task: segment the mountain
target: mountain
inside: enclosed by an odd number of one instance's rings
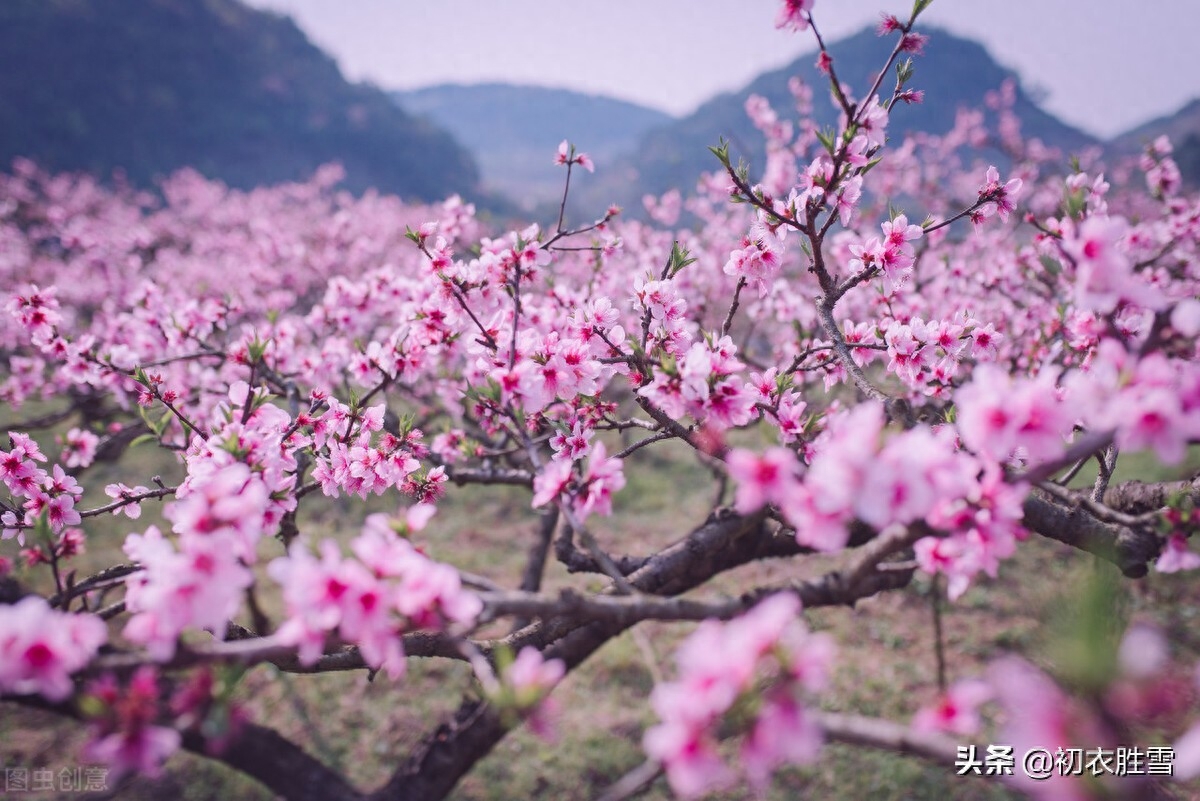
[[[835,125],[838,116],[829,95],[827,78],[816,70],[814,52],[802,56],[781,69],[762,74],[740,90],[715,96],[687,117],[647,133],[603,188],[619,202],[640,207],[640,192],[661,193],[673,187],[690,188],[701,174],[719,166],[708,149],[723,136],[732,143],[731,154],[745,158],[754,169],[762,166],[765,155],[762,136],[751,123],[744,109],[745,98],[754,93],[765,97],[780,116],[795,118],[794,102],[788,88],[788,79],[797,74],[813,89],[813,111],[819,126]],[[892,139],[911,131],[942,133],[952,127],[959,108],[983,108],[985,95],[1016,75],[996,62],[980,44],[940,30],[925,30],[930,36],[923,55],[914,57],[915,75],[908,87],[925,90],[925,102],[899,108],[888,128]],[[873,29],[869,29],[829,45],[840,80],[863,93],[884,62],[894,42],[879,38]],[[1040,108],[1018,87],[1014,110],[1023,123],[1023,133],[1070,152],[1096,142],[1089,135],[1063,123]],[[885,77],[884,87],[894,86],[894,73]]]
[[[186,165],[239,188],[308,177],[320,164],[339,160],[348,172],[344,186],[356,192],[370,187],[427,200],[475,190],[478,170],[467,152],[446,132],[399,109],[381,89],[346,82],[334,61],[313,45],[288,17],[251,9],[234,0],[3,0],[0,4],[0,166],[23,155],[52,170],[84,170],[106,177],[119,168],[135,184],[147,185],[157,177]]]
[[[1113,138],[1109,143],[1110,147],[1126,152],[1137,153],[1144,149],[1145,145],[1161,135],[1167,135],[1177,145],[1189,137],[1200,133],[1200,97],[1190,102],[1172,114],[1151,120]]]
[[[1175,158],[1184,181],[1193,187],[1200,186],[1200,98],[1196,98],[1172,114],[1152,120],[1114,138],[1107,145],[1109,152],[1118,156],[1140,153],[1146,145],[1161,135],[1168,135],[1173,145]]]
[[[619,155],[633,148],[644,132],[673,120],[665,113],[628,102],[561,89],[506,84],[446,85],[392,93],[392,97],[408,112],[424,115],[450,132],[472,151],[480,166],[484,187],[508,195],[528,210],[562,195],[563,169],[552,164],[559,142],[568,138],[603,167]]]

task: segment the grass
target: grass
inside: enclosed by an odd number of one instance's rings
[[[643,760],[640,736],[654,720],[646,700],[657,676],[672,675],[671,652],[690,627],[647,622],[619,636],[565,680],[553,696],[560,710],[557,741],[545,743],[523,727],[511,733],[459,783],[452,797],[461,801],[592,797]],[[310,676],[281,675],[271,666],[257,666],[243,677],[238,694],[255,719],[265,720],[365,788],[378,785],[432,726],[451,712],[472,684],[465,664],[411,659],[407,677],[393,685],[382,675],[370,682],[364,672]],[[942,613],[949,680],[976,675],[997,655],[1017,652],[1044,666],[1055,667],[1055,644],[1071,626],[1070,608],[1082,580],[1096,569],[1092,557],[1035,536],[1003,565],[997,580],[982,580]],[[820,700],[826,709],[905,720],[937,693],[929,580],[919,579],[906,590],[864,600],[856,608],[816,609],[805,613],[812,628],[832,632],[840,647],[834,688]],[[995,783],[955,778],[952,768],[860,748],[831,745],[816,765],[782,771],[764,798],[870,798],[874,801],[1016,798]],[[618,553],[649,553],[684,535],[705,517],[715,494],[710,474],[676,447],[627,465],[628,484],[614,517],[596,523],[597,539]],[[535,536],[537,521],[526,492],[504,486],[453,490],[426,533],[429,554],[512,587]],[[1200,654],[1200,635],[1195,635],[1200,596],[1189,577],[1152,574],[1145,581],[1121,583],[1123,614],[1156,622],[1172,634],[1176,659],[1190,665]],[[0,708],[0,760],[4,767],[62,767],[76,764],[84,733],[52,716],[8,705]],[[161,779],[137,778],[120,788],[121,799],[269,799],[268,791],[214,762],[182,754],[171,758]],[[746,566],[719,577],[696,594],[710,597],[739,592],[751,584],[820,575],[844,562],[844,557],[824,556]],[[303,532],[350,539],[367,511],[394,511],[399,500],[393,496],[368,503],[309,499],[300,520]],[[141,521],[104,517],[89,524],[89,551],[77,561],[80,576],[124,558],[118,549],[124,534],[158,520],[160,505],[148,503]],[[102,485],[119,477],[161,475],[168,483],[180,478],[179,466],[148,447],[125,456],[130,469],[102,467],[87,476],[88,504],[104,502]],[[1171,478],[1137,455],[1122,458],[1120,476],[1156,474]],[[581,581],[552,562],[545,580],[550,589]],[[657,800],[672,797],[661,777],[642,797]],[[269,613],[279,612],[279,599],[267,592],[262,600]],[[745,800],[756,796],[744,789],[713,797]],[[262,563],[278,554],[277,542],[263,545]]]

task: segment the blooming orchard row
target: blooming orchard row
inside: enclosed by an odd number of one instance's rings
[[[1011,85],[988,96],[998,134],[988,133],[982,113],[963,111],[951,131],[892,141],[890,120],[922,97],[913,65],[926,40],[912,27],[929,0],[918,0],[909,20],[885,17],[880,31],[893,44],[876,84],[856,98],[822,44],[819,59],[842,119],[832,132],[811,122],[814,88],[792,81],[795,109],[779,110],[752,96],[746,110],[767,140],[767,161],[753,173],[735,163],[726,144],[695,194],[646,198],[653,224],[627,220],[615,206],[590,225],[551,224],[495,233],[459,198],[430,208],[334,191],[339,171],[326,167],[307,183],[238,194],[187,171],[165,180],[160,198],[74,176],[48,176],[24,161],[0,179],[0,267],[9,288],[0,325],[0,399],[32,416],[10,427],[0,462],[4,573],[40,590],[0,608],[0,695],[36,697],[93,725],[92,753],[120,771],[153,771],[180,745],[217,754],[237,738],[261,737],[211,665],[271,661],[286,669],[373,669],[400,681],[410,654],[470,661],[489,702],[470,724],[426,747],[454,755],[451,767],[403,766],[381,792],[442,794],[569,670],[622,628],[642,619],[726,619],[703,623],[677,653],[678,675],[650,697],[661,722],[646,732],[645,749],[680,795],[693,796],[735,778],[717,738],[734,719],[746,778],[761,787],[778,765],[813,761],[825,737],[851,736],[814,702],[835,662],[833,642],[804,628],[799,606],[842,603],[907,585],[916,570],[945,577],[951,600],[1000,566],[1032,531],[1099,554],[1132,576],[1200,566],[1188,544],[1197,485],[1109,485],[1118,454],[1139,450],[1176,465],[1200,436],[1199,202],[1182,192],[1168,142],[1154,142],[1121,192],[1088,155],[1068,172],[1061,154],[1021,135]],[[547,548],[535,549],[520,590],[475,578],[424,554],[420,542],[451,485],[498,484],[526,487],[564,564],[609,582],[601,594],[555,596],[538,591]],[[625,463],[679,440],[731,487],[708,523],[648,558],[622,557],[604,550],[588,527],[622,501]],[[1073,701],[1026,663],[1007,662],[984,684],[958,686],[905,730],[911,752],[941,759],[941,731],[973,735],[986,696],[1036,716],[1021,738],[1041,747],[1070,744],[1086,731],[1052,723]],[[740,604],[678,596],[724,570],[755,559],[852,549],[850,573],[749,591]],[[396,518],[372,514],[349,543],[309,536],[299,513],[322,497],[396,495],[406,498]],[[90,518],[123,514],[134,528],[122,545],[129,561],[82,579],[71,565],[87,545]],[[183,470],[176,486],[145,475],[97,485],[93,469],[148,441],[175,454]],[[355,791],[309,757],[306,787],[279,761],[240,766],[282,794],[353,798]],[[1165,668],[1160,661],[1109,689],[1123,695],[1092,722],[1140,719],[1140,678]],[[810,0],[787,0],[777,22],[801,31],[813,26]],[[509,615],[522,623],[507,639],[482,639],[480,626]],[[567,172],[596,166],[567,142],[554,158]],[[1100,466],[1096,485],[1080,493],[1068,480],[1090,459]],[[272,621],[254,600],[274,586],[284,611]],[[894,748],[885,720],[852,734]],[[1090,791],[1046,782],[1048,798]],[[161,503],[162,526],[135,523]],[[748,449],[747,427],[775,444]],[[916,566],[886,560],[912,547]],[[170,698],[162,673],[185,680]],[[1196,734],[1180,747],[1194,761]]]

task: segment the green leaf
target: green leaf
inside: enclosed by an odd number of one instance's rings
[[[1039,257],[1039,261],[1047,272],[1053,276],[1058,276],[1062,271],[1062,266],[1059,261],[1049,256],[1044,255]]]
[[[155,434],[147,433],[138,436],[131,441],[128,447],[132,448],[145,443],[150,442],[158,443],[158,438]]]
[[[719,144],[708,148],[727,169],[730,163],[729,150],[729,144],[722,136],[719,140]]]
[[[1080,189],[1066,193],[1063,204],[1066,215],[1072,218],[1077,219],[1081,218],[1087,206],[1087,194],[1085,190]]]
[[[53,534],[49,522],[49,509],[43,509],[36,519],[34,525],[33,532],[35,540],[44,543],[52,552],[55,544]]]
[[[247,358],[251,364],[256,364],[262,361],[265,354],[266,347],[268,346],[270,340],[263,341],[256,336],[247,346]]]
[[[100,717],[108,711],[108,705],[97,696],[89,694],[82,695],[78,702],[78,707],[80,712],[84,718],[95,718]]]
[[[671,253],[668,260],[668,267],[667,274],[669,278],[672,278],[685,268],[690,265],[696,262],[697,258],[690,256],[690,252],[686,249],[680,246],[678,240],[673,242]]]
[[[835,134],[827,130],[821,130],[816,132],[816,136],[824,148],[832,155],[834,151],[834,140]]]
[[[749,174],[749,166],[745,162],[740,160],[735,172],[738,180],[747,185],[750,183]]]

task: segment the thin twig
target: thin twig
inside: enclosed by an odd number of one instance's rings
[[[935,641],[935,652],[937,684],[940,692],[945,693],[947,688],[946,663],[942,614],[943,613],[942,604],[940,575],[933,575],[930,594]]]

